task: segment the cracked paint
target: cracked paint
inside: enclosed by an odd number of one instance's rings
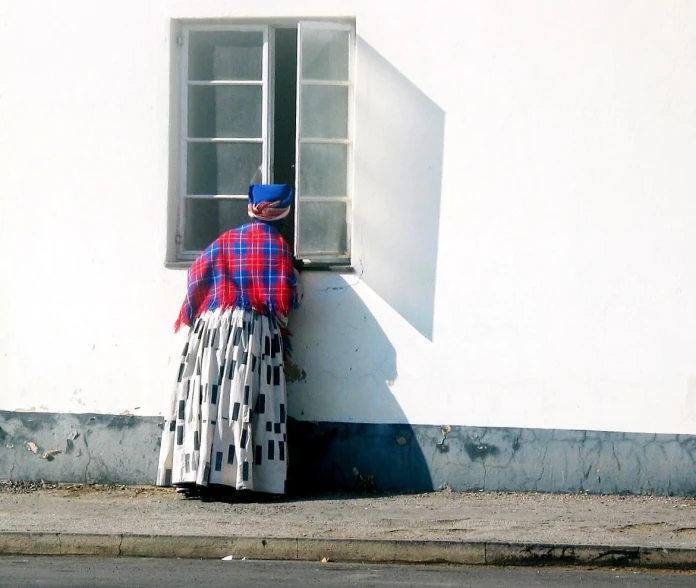
[[[154,417],[115,417],[111,415],[19,413],[12,411],[0,411],[0,424],[7,435],[7,443],[0,447],[0,451],[12,451],[12,459],[0,460],[0,479],[36,481],[88,483],[95,482],[132,484],[139,483],[151,483],[155,476],[151,472],[155,461],[152,449],[158,452],[161,432],[158,426],[161,419]],[[36,454],[26,450],[27,443],[32,443],[38,448],[44,448]],[[53,448],[65,447],[64,451]]]
[[[289,424],[294,450],[305,458],[293,462],[292,483],[301,491],[303,483],[312,492],[355,489],[354,467],[361,472],[380,472],[375,481],[378,491],[426,491],[445,487],[458,490],[569,492],[696,495],[696,436],[535,429],[297,421],[291,418]],[[155,479],[161,436],[161,418],[151,417],[77,414],[47,415],[0,411],[0,426],[6,435],[0,450],[7,458],[0,460],[0,478],[16,480],[83,483],[148,484]],[[25,449],[29,440],[43,448],[66,446],[66,450],[49,461]]]

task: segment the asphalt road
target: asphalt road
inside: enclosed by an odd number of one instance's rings
[[[504,588],[520,587],[529,588],[568,588],[631,587],[683,588],[696,586],[696,575],[683,573],[649,573],[636,571],[559,569],[448,567],[433,566],[427,567],[328,563],[195,560],[182,560],[69,557],[1,557],[0,562],[0,587],[50,587],[91,588],[122,587],[135,588],[222,587],[231,588],[245,586],[264,588],[334,587],[387,588],[392,586],[445,588],[451,587]]]

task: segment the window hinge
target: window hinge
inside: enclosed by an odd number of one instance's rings
[[[177,35],[176,41],[178,46],[180,46],[180,47],[184,45],[184,40],[182,35]]]

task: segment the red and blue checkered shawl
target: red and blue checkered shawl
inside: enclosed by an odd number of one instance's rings
[[[299,306],[296,277],[293,269],[293,257],[290,247],[274,227],[262,222],[254,222],[225,232],[202,253],[189,269],[187,294],[175,325],[177,332],[182,324],[191,326],[195,319],[207,310],[224,309],[233,306],[256,310],[264,314],[287,316],[290,310]]]

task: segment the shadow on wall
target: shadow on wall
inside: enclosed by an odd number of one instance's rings
[[[432,341],[445,124],[445,113],[363,39],[357,38],[357,71],[355,105],[356,128],[355,151],[355,195],[354,211],[356,264],[366,283],[424,336]]]
[[[304,372],[289,377],[288,394],[289,413],[292,418],[289,424],[290,452],[289,491],[300,494],[342,490],[421,491],[432,489],[430,473],[417,439],[389,386],[398,377],[395,350],[361,297],[360,292],[370,291],[356,277],[324,273],[303,273],[304,303],[292,318],[292,329],[295,334],[293,360]]]

